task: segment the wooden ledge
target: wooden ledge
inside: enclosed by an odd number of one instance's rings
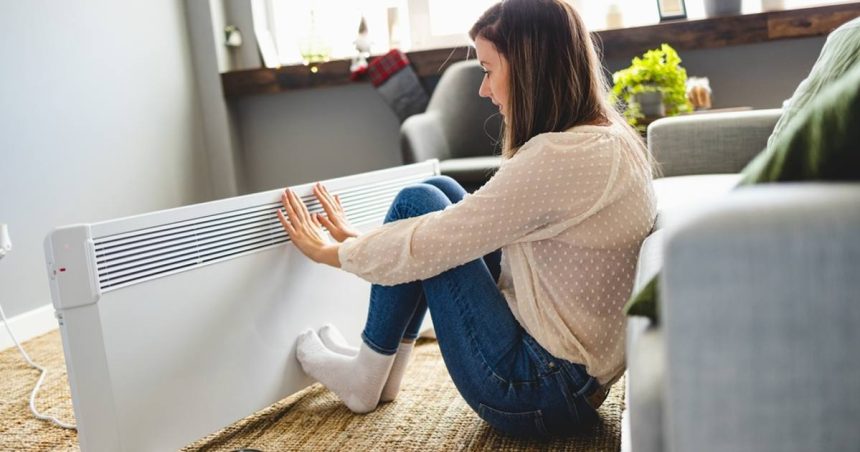
[[[604,58],[630,58],[667,42],[677,50],[706,49],[805,37],[824,36],[842,24],[860,16],[860,1],[826,6],[695,20],[678,20],[646,26],[599,31],[593,34],[601,46]],[[353,83],[368,83],[364,81],[353,82],[350,78],[348,60],[337,60],[310,66],[296,65],[274,69],[264,68],[221,73],[224,96],[229,99],[249,95],[278,93],[292,90],[343,85]],[[410,52],[406,53],[419,77],[439,75],[452,63],[474,57],[474,51],[467,47],[458,47]]]

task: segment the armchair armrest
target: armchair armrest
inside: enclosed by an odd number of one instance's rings
[[[649,125],[647,133],[648,149],[658,162],[663,176],[673,176],[712,173],[737,173],[766,146],[767,140],[781,114],[781,109],[770,109],[738,112],[710,113],[662,118]]]
[[[401,152],[405,164],[419,162],[434,158],[442,160],[450,158],[450,148],[443,130],[438,112],[427,112],[411,116],[401,125],[400,134]]]
[[[664,411],[663,405],[665,372],[665,343],[662,329],[643,317],[633,317],[628,320],[627,367],[627,376],[626,387],[627,395],[626,406],[629,425],[631,452],[661,452],[666,450],[663,437],[664,423],[663,419]]]
[[[644,317],[627,317],[626,342],[627,376],[626,385],[627,397],[626,402],[630,444],[630,452],[660,452],[665,450],[663,439],[663,407],[662,403],[665,360],[665,344],[661,328]],[[662,244],[665,231],[661,229],[647,237],[640,250],[636,271],[633,293],[639,292],[658,272],[662,264]]]
[[[860,184],[768,184],[738,189],[686,222],[667,227],[661,288],[662,319],[666,343],[665,437],[670,450],[726,451],[745,450],[779,451],[840,450],[855,448],[860,442],[856,421],[860,416],[860,261]]]

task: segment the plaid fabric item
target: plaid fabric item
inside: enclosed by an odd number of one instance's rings
[[[409,61],[406,55],[397,49],[393,49],[384,55],[373,60],[369,65],[367,72],[373,85],[377,87],[379,86],[400,70],[409,65]]]

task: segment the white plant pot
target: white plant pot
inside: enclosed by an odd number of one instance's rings
[[[761,5],[762,11],[778,11],[784,9],[784,0],[761,0]]]
[[[665,116],[665,106],[663,102],[663,97],[662,93],[658,91],[650,92],[639,93],[634,96],[635,102],[639,105],[641,113],[650,118],[662,117]]]
[[[732,15],[739,15],[741,12],[741,8],[742,0],[703,0],[707,17],[712,17]]]

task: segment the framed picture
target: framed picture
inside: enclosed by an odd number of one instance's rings
[[[663,21],[677,19],[682,19],[687,18],[684,0],[657,0],[659,14],[661,23]]]

